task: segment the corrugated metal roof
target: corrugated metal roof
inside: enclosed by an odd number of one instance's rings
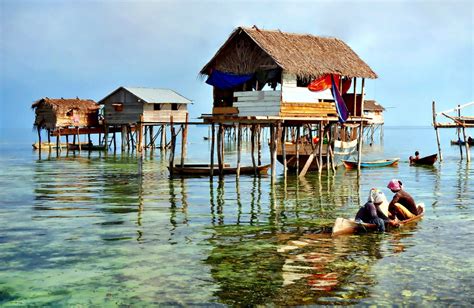
[[[122,87],[125,89],[146,102],[147,103],[171,103],[188,104],[192,101],[186,98],[174,91],[169,89],[152,88],[136,87]]]

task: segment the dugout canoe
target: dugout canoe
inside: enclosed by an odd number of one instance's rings
[[[354,219],[348,219],[340,217],[336,219],[336,220],[332,230],[332,236],[336,236],[343,235],[352,234],[363,231],[363,232],[376,231],[378,227],[374,224],[356,222]],[[421,209],[421,213],[409,219],[405,220],[399,222],[399,226],[400,228],[405,225],[419,221],[424,216],[425,210],[424,204],[421,203],[417,205]]]
[[[210,176],[210,166],[202,166],[198,167],[194,166],[185,166],[181,167],[180,165],[175,165],[173,169],[173,173],[177,175],[194,176]],[[241,166],[240,169],[240,175],[255,175],[255,170],[253,166]],[[256,173],[260,175],[268,174],[267,173],[271,165],[270,164],[266,165],[256,166]],[[235,174],[237,173],[237,168],[235,167],[224,166],[223,171],[224,175]],[[219,170],[218,166],[214,166],[213,171],[214,176],[219,175]]]
[[[434,165],[434,164],[437,160],[437,154],[434,154],[432,155],[417,159],[413,159],[411,156],[409,160],[410,161],[410,165]]]
[[[373,168],[378,167],[397,166],[399,161],[399,158],[394,158],[392,159],[379,160],[373,161],[369,161],[361,162],[361,168]],[[346,169],[357,169],[357,165],[358,165],[357,161],[347,160],[342,160],[343,163]]]

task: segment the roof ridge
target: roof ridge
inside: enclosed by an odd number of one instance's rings
[[[279,29],[267,29],[248,27],[241,26],[238,28],[240,28],[247,31],[266,32],[274,32],[283,34],[287,34],[297,36],[310,36],[319,38],[334,39],[340,40],[339,38],[332,36],[321,35],[317,35],[309,33],[300,33],[283,31]]]

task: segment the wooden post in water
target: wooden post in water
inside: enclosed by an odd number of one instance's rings
[[[242,138],[242,129],[240,124],[241,123],[237,124],[237,163],[236,178],[239,179],[240,175],[241,160],[241,156]]]
[[[463,135],[465,144],[465,149],[467,162],[470,162],[470,156],[469,141],[466,135],[465,128],[465,124],[463,121],[462,126]],[[460,115],[460,108],[459,110],[459,117]]]
[[[160,146],[160,150],[164,150],[166,146],[167,141],[166,140],[166,125],[161,125],[161,131]]]
[[[42,151],[41,147],[42,147],[41,141],[42,143],[41,138],[41,129],[39,125],[37,125],[38,142],[39,147],[38,148],[38,149],[41,156],[41,149]],[[49,145],[51,151],[51,147],[49,143]],[[48,135],[49,137],[49,132]]]
[[[181,167],[184,167],[184,162],[187,155],[187,143],[188,125],[188,118],[189,114],[187,113],[186,112],[185,124],[181,126],[182,130],[182,135],[181,154]]]
[[[51,143],[51,130],[49,129],[47,129],[47,137],[49,150],[50,152],[52,148]],[[41,146],[41,141],[40,144]]]
[[[170,177],[173,177],[174,173],[174,165],[175,147],[175,131],[173,121],[173,116],[170,116],[170,122],[171,140],[171,148],[169,161],[169,165]]]
[[[323,164],[322,160],[324,137],[324,127],[322,122],[320,122],[319,125],[319,144],[318,142],[319,148],[319,160],[318,171],[321,175],[322,171]]]
[[[219,170],[219,174],[220,178],[223,178],[224,174],[223,167],[224,169],[224,145],[225,133],[223,124],[219,124],[218,139],[218,145],[219,143],[218,152],[218,158]]]
[[[154,126],[152,125],[150,126],[149,127],[149,132],[150,144],[149,144],[152,150],[154,150],[155,145],[154,130]]]
[[[215,138],[215,125],[213,122],[211,126],[212,131],[211,136],[211,140],[210,159],[210,174],[211,180],[212,180],[214,173],[214,156]]]
[[[359,132],[358,149],[358,166],[357,168],[360,172],[361,166],[362,155],[363,141],[363,118],[364,112],[363,114],[364,106],[365,78],[362,78],[361,100],[361,116]]]
[[[127,126],[125,125],[121,125],[121,151],[124,152],[127,144]]]
[[[284,173],[284,177],[286,180],[287,174],[287,168],[286,149],[286,140],[287,128],[288,127],[284,126],[282,128],[281,147],[283,163]]]
[[[79,127],[77,127],[77,136],[78,144],[79,152],[81,152],[81,142],[80,138]]]
[[[271,154],[272,158],[271,159],[272,163],[271,168],[271,172],[272,180],[271,178],[272,183],[274,183],[276,179],[276,171],[277,155],[278,137],[280,129],[280,122],[271,125],[273,126],[272,131],[273,131],[272,138],[271,142],[272,142]]]
[[[357,88],[356,86],[357,84],[357,77],[354,77],[354,85],[353,89],[354,93],[354,102],[353,115],[355,118],[357,109],[356,107],[357,105],[356,106],[357,100],[356,101],[357,90],[356,92]]]
[[[104,135],[105,151],[107,152],[109,147],[108,140],[108,125],[106,124],[104,124]]]
[[[58,129],[58,133],[56,139],[56,146],[57,146],[56,150],[57,154],[61,151],[60,142],[61,132],[59,127]]]
[[[256,127],[257,145],[257,162],[258,166],[261,166],[262,164],[262,129],[259,123]]]
[[[299,152],[300,134],[300,126],[298,125],[296,129],[297,129],[296,134],[295,150],[296,160],[296,174],[299,174]]]
[[[436,114],[435,101],[433,101],[432,104],[433,121],[433,125],[435,129],[437,141],[438,148],[439,160],[441,161],[443,160],[440,143],[440,139],[437,125],[436,120]]]
[[[255,175],[257,174],[257,170],[255,156],[255,140],[256,128],[255,124],[252,124],[251,127],[251,149],[252,165],[254,169],[254,173]]]
[[[459,147],[461,160],[463,160],[463,156],[462,145],[460,136],[460,132],[461,130],[459,126],[457,128],[457,132]],[[458,117],[462,116],[461,115],[460,110],[460,105],[458,105]],[[465,140],[465,137],[464,138]]]

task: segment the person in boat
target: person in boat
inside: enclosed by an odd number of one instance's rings
[[[410,155],[409,160],[411,164],[412,162],[417,160],[421,157],[419,157],[419,152],[417,151],[415,151],[415,156],[411,156]]]
[[[401,220],[405,220],[413,217],[418,215],[418,209],[416,204],[412,196],[407,192],[403,189],[402,182],[396,179],[392,179],[388,184],[387,187],[395,194],[388,207],[389,213],[389,217],[395,217]]]
[[[375,188],[372,188],[369,193],[368,201],[360,208],[356,215],[355,219],[356,223],[361,221],[365,223],[375,224],[377,226],[377,230],[383,232],[385,231],[385,225],[388,224],[394,226],[398,224],[398,220],[392,220],[388,218],[388,202],[383,192]]]

